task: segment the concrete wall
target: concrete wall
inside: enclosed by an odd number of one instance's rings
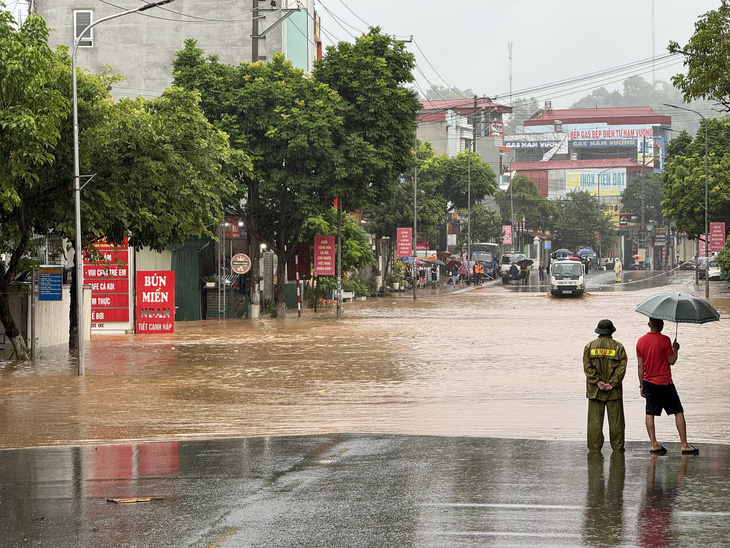
[[[172,251],[168,250],[158,253],[147,248],[134,253],[135,254],[136,271],[151,271],[172,270],[171,264],[172,258]]]
[[[70,293],[73,286],[65,284],[62,288],[62,301],[40,301],[35,295],[35,326],[36,348],[40,348],[62,344],[67,344],[69,335]],[[84,286],[84,340],[91,340],[91,286]],[[26,328],[27,338],[31,337],[31,319],[29,313]],[[30,296],[27,296],[28,306],[30,306]]]
[[[35,327],[36,349],[68,343],[69,331],[70,297],[71,285],[62,285],[62,301],[40,301],[35,294]],[[31,296],[11,296],[10,303],[11,313],[22,335],[26,340],[30,341],[32,331],[31,318]],[[84,286],[84,316],[85,320],[84,333],[84,340],[91,340],[91,286]],[[13,348],[7,340],[4,347],[6,356]],[[0,324],[0,335],[4,331]]]
[[[217,54],[222,63],[233,65],[251,61],[252,51],[251,26],[252,0],[176,0],[170,4],[141,13],[135,13],[102,23],[93,28],[93,47],[80,47],[77,54],[77,65],[96,73],[106,66],[126,77],[125,81],[113,86],[112,93],[115,97],[157,97],[172,83],[172,64],[175,53],[184,47],[184,39],[194,38],[206,55]],[[52,32],[49,39],[50,46],[67,45],[70,53],[74,43],[73,10],[93,10],[92,21],[140,6],[139,0],[116,0],[111,4],[78,0],[35,0],[35,12],[43,16]],[[259,57],[270,61],[274,53],[284,50],[283,37],[289,27],[286,22],[275,27],[263,40],[259,40]],[[292,33],[311,33],[311,24],[303,24],[302,15],[310,22],[312,17],[303,12],[298,14],[297,27],[292,27]],[[266,12],[259,22],[259,30],[264,30],[282,16],[278,13]],[[298,61],[308,61],[300,68],[309,69],[314,52],[309,46],[304,56],[296,55]],[[298,48],[302,41],[291,38],[288,49]],[[261,3],[261,8],[270,8],[269,2]],[[304,41],[305,46],[312,39],[310,34]],[[304,4],[313,4],[313,0],[305,0]]]

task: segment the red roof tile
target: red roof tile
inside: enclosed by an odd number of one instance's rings
[[[639,106],[637,107],[619,107],[547,110],[536,116],[525,121],[524,126],[551,125],[557,120],[565,124],[575,124],[606,123],[611,125],[632,124],[671,124],[671,116],[656,113],[650,106]]]
[[[460,98],[458,99],[436,100],[421,100],[422,108],[420,114],[423,121],[440,121],[445,119],[445,112],[448,110],[453,110],[460,114],[464,115],[483,110],[485,111],[494,110],[499,113],[511,113],[513,107],[493,102],[488,98],[477,98],[477,105],[475,110],[473,98]]]

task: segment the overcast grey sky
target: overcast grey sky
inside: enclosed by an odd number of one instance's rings
[[[668,81],[670,76],[683,70],[680,57],[655,63],[653,74],[651,63],[594,81],[573,84],[566,89],[523,93],[528,89],[664,55],[670,39],[685,45],[694,32],[694,24],[701,15],[720,6],[719,0],[459,0],[317,0],[316,8],[322,19],[323,41],[327,46],[339,40],[350,41],[367,30],[367,26],[381,26],[384,32],[406,39],[412,34],[415,42],[407,46],[416,56],[419,68],[415,73],[420,89],[427,89],[432,84],[472,90],[479,95],[497,96],[508,103],[510,88],[508,43],[512,41],[512,97],[535,97],[541,102],[551,100],[554,108],[567,108],[573,102],[601,85],[609,89],[622,89],[623,79],[638,73],[650,82],[654,79]]]

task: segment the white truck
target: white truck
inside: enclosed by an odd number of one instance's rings
[[[569,295],[581,296],[585,291],[585,282],[586,274],[584,265],[576,258],[568,258],[566,259],[553,261],[550,265],[550,286],[551,294],[556,296]]]

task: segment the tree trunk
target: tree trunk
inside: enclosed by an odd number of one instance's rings
[[[9,297],[10,284],[18,273],[20,262],[28,247],[30,239],[30,230],[25,222],[23,205],[19,205],[16,211],[18,226],[21,235],[15,248],[10,252],[10,259],[6,271],[0,270],[0,320],[5,330],[6,337],[10,339],[14,349],[16,360],[27,360],[29,356],[27,347],[10,312]]]
[[[274,298],[275,298],[276,312],[278,318],[284,318],[286,310],[285,293],[285,278],[287,262],[286,253],[278,250],[277,256],[278,260],[277,269],[277,281]]]
[[[69,346],[70,354],[74,356],[78,353],[78,341],[79,331],[77,309],[78,309],[79,297],[77,293],[76,272],[77,274],[76,263],[80,254],[75,251],[74,254],[72,284],[70,295],[69,322]]]
[[[27,346],[17,327],[17,326],[10,312],[9,303],[9,296],[5,290],[0,296],[0,319],[5,329],[6,337],[10,340],[14,350],[15,359],[19,361],[24,361],[29,359],[28,350]]]

